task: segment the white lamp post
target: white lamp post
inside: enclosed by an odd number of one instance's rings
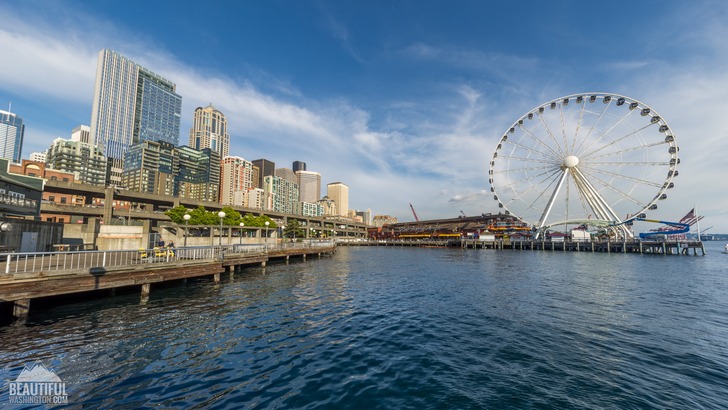
[[[187,246],[188,228],[188,223],[191,218],[192,217],[188,214],[184,214],[183,218],[185,222],[185,229],[184,244],[185,248]]]
[[[268,228],[270,223],[271,222],[267,221],[265,223],[266,231],[265,244],[266,252],[267,250],[267,244],[268,232]]]
[[[219,245],[221,246],[222,244],[222,237],[223,231],[222,233],[223,225],[223,219],[226,215],[225,212],[221,211],[219,213],[218,211],[218,216],[220,219]]]
[[[242,222],[240,222],[239,225],[241,229],[240,230],[240,244],[242,245],[243,232],[243,228],[245,224]]]

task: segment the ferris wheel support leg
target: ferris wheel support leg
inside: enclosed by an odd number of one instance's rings
[[[546,220],[552,208],[556,198],[568,174],[569,168],[565,168],[555,188],[539,221],[537,226],[538,232],[535,239],[542,233],[541,231],[544,226]]]
[[[580,190],[583,190],[588,202],[593,209],[602,219],[611,220],[618,225],[618,229],[614,232],[618,231],[622,233],[625,238],[632,238],[633,236],[630,230],[625,226],[621,224],[621,220],[617,214],[601,196],[595,188],[591,185],[578,168],[574,168],[572,174],[576,183]]]

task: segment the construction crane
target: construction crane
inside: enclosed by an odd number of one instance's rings
[[[463,218],[466,218],[467,216],[461,209],[460,212],[461,213]]]
[[[420,221],[419,217],[418,217],[412,204],[410,202],[409,205],[411,209],[415,219],[418,223]]]

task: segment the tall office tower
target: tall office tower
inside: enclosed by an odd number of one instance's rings
[[[190,131],[189,146],[193,148],[200,149],[209,148],[219,153],[221,158],[229,157],[230,136],[227,129],[227,121],[225,115],[214,107],[212,103],[205,108],[199,107],[195,109],[193,125]]]
[[[69,140],[58,138],[52,142],[45,155],[47,168],[74,174],[74,179],[84,183],[96,185],[104,185],[106,182],[106,166],[107,158],[99,148],[90,144],[75,140]]]
[[[302,171],[306,171],[306,163],[301,161],[294,161],[292,165],[292,168],[294,172]]]
[[[80,125],[72,130],[71,137],[71,141],[77,141],[85,143],[89,143],[93,145],[93,143],[90,139],[90,127],[85,125]]]
[[[341,182],[334,182],[327,185],[327,196],[336,203],[336,207],[337,211],[336,215],[344,217],[347,217],[349,212],[349,187]]]
[[[220,158],[219,153],[209,148],[200,150],[186,146],[175,147],[173,156],[176,164],[173,168],[175,183],[175,195],[181,198],[187,198],[201,201],[218,202],[219,198],[220,176]]]
[[[316,172],[301,170],[295,172],[297,178],[297,182],[299,186],[299,200],[303,202],[312,203],[316,203],[321,197],[321,175]]]
[[[124,155],[132,145],[147,141],[160,141],[174,145],[179,144],[181,105],[182,97],[176,93],[176,85],[151,71],[112,51],[104,49],[99,51],[90,128],[90,140],[101,149],[109,159],[107,163],[107,183],[116,185],[120,183],[123,170]]]
[[[0,110],[0,158],[7,159],[17,163],[21,162],[21,154],[24,135],[24,126],[22,118],[11,112]]]
[[[277,168],[275,171],[275,175],[297,184],[298,183],[296,174],[291,169],[287,168]]]
[[[244,198],[238,195],[236,201],[236,193],[243,192],[253,189],[253,163],[240,157],[229,156],[222,159],[221,168],[220,195],[220,203],[224,205],[230,205],[243,206]]]
[[[293,214],[298,202],[298,185],[284,178],[276,176],[266,176],[264,179],[264,192],[273,194],[273,204],[272,211],[284,213]]]
[[[257,188],[262,189],[262,186],[259,185],[260,175],[260,169],[255,165],[253,165],[252,172],[252,176],[253,188]]]
[[[32,161],[44,163],[46,162],[46,153],[44,152],[32,152],[29,156],[29,160]]]
[[[258,179],[256,187],[260,188],[264,188],[264,184],[263,182],[265,176],[275,176],[275,163],[271,161],[264,159],[259,159],[257,160],[253,160],[252,162],[254,166],[258,167],[259,171],[258,175]]]

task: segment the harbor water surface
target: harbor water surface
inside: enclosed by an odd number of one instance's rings
[[[48,311],[32,313],[28,322],[0,328],[0,373],[4,381],[15,380],[23,367],[39,360],[65,382],[70,407],[99,408],[505,408],[608,408],[728,408],[728,254],[721,254],[723,243],[707,243],[707,256],[678,256],[532,251],[371,247],[340,247],[332,257],[248,269],[217,285],[208,280],[153,289],[149,300],[141,303],[138,293],[58,306]],[[8,389],[3,387],[0,403],[8,404]]]

